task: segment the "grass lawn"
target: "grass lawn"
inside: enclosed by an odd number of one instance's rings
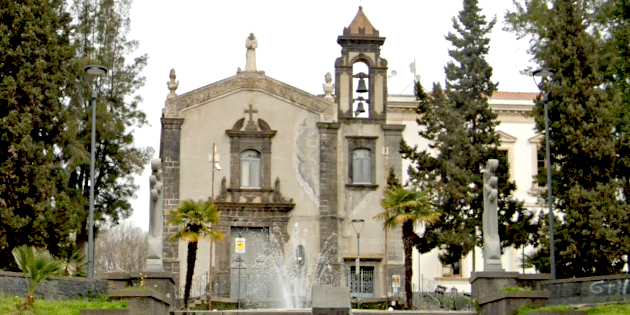
[[[584,311],[590,315],[592,314],[601,315],[623,315],[630,314],[630,304],[615,304],[611,305],[599,306],[591,308],[580,309],[580,311]],[[517,313],[518,315],[525,314],[535,311],[542,310],[575,310],[570,308],[566,305],[560,305],[558,306],[552,306],[534,309],[526,307],[523,308]]]
[[[127,303],[120,301],[109,301],[105,299],[99,300],[50,300],[36,299],[33,309],[29,311],[17,311],[17,305],[23,303],[23,298],[14,296],[13,297],[0,295],[0,315],[55,315],[59,314],[70,315],[79,315],[79,309],[118,309],[127,307]]]

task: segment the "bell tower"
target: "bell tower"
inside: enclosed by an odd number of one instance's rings
[[[335,93],[338,109],[338,122],[346,122],[370,124],[384,124],[386,120],[387,104],[387,61],[380,56],[380,47],[385,43],[385,37],[379,37],[379,31],[374,28],[364,13],[361,6],[358,12],[348,27],[344,28],[343,35],[339,36],[337,42],[342,47],[341,56],[335,62],[336,89]]]

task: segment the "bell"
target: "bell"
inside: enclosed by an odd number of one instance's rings
[[[359,101],[357,108],[355,112],[355,116],[358,116],[360,114],[365,112],[365,111],[364,107],[363,102]]]
[[[368,90],[366,86],[365,81],[363,77],[361,77],[359,81],[358,86],[356,92],[359,93],[363,93],[368,92]]]

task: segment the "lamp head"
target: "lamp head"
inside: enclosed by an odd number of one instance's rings
[[[538,87],[541,92],[543,91],[543,84],[547,78],[553,78],[556,72],[556,70],[549,68],[542,68],[535,70],[532,72],[532,76]],[[536,77],[540,78],[540,81],[536,82]]]
[[[555,74],[556,72],[557,71],[551,68],[541,68],[536,70],[535,69],[532,73],[532,76],[537,77],[542,77],[544,78],[549,77],[553,77]]]
[[[99,65],[89,65],[83,68],[86,74],[101,76],[107,74],[108,69],[106,67]]]
[[[353,227],[358,236],[361,232],[364,225],[364,220],[362,219],[353,219],[352,222]]]

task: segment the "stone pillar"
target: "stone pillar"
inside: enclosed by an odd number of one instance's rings
[[[169,240],[171,236],[177,232],[178,227],[170,225],[168,222],[169,216],[167,211],[179,207],[180,163],[180,147],[181,127],[184,121],[184,118],[161,118],[162,128],[160,151],[160,157],[162,161],[163,181],[163,206],[162,206],[164,218],[163,233],[164,240],[163,251],[163,259],[164,271],[172,273],[178,287],[180,268],[178,254],[178,242]]]
[[[320,196],[319,201],[320,223],[319,240],[320,238],[320,253],[330,253],[334,258],[337,254],[338,250],[338,171],[337,163],[338,161],[338,131],[340,127],[340,123],[327,123],[319,122],[317,125],[320,135]]]
[[[402,182],[403,177],[402,162],[402,157],[400,153],[400,143],[402,139],[402,133],[405,129],[405,125],[381,125],[384,132],[384,145],[383,143],[387,163],[386,168],[385,176],[389,175],[389,169],[394,167],[394,171],[398,179]]]

